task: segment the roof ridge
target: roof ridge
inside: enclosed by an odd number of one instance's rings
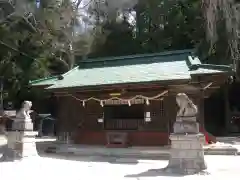
[[[138,54],[133,55],[119,56],[106,57],[96,58],[91,58],[84,60],[80,60],[82,61],[78,62],[78,65],[82,63],[100,62],[105,61],[114,61],[123,59],[126,60],[137,58],[151,57],[160,56],[179,55],[177,54],[193,53],[194,51],[194,49],[188,49],[186,50],[179,50],[167,51],[155,53]]]
[[[29,83],[37,83],[43,81],[52,79],[57,78],[60,76],[58,75],[53,75],[55,76],[50,76],[42,78],[41,78],[34,80],[30,80]]]
[[[63,77],[70,73],[74,70],[78,68],[78,66],[75,66],[75,67],[64,73],[59,76]]]
[[[30,80],[29,83],[30,84],[32,84],[39,83],[39,82],[48,80],[55,79],[55,78],[59,80],[63,79],[66,75],[70,73],[74,70],[78,68],[78,66],[75,67],[68,71],[62,74],[58,75],[51,76],[38,79],[34,80]]]
[[[210,64],[200,64],[199,66],[200,68],[204,68],[209,69],[207,68],[215,69],[219,69],[228,71],[232,71],[233,70],[232,65],[224,65]]]

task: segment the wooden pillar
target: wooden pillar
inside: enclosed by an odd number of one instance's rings
[[[168,124],[168,133],[173,133],[173,125],[176,120],[177,109],[176,100],[175,94],[172,94],[168,95],[168,96],[164,98],[164,107],[166,114],[166,120]]]
[[[224,87],[224,101],[225,117],[225,127],[226,133],[228,133],[230,129],[230,117],[231,119],[230,114],[229,98],[228,94],[229,92],[228,86],[227,83]]]
[[[57,121],[56,119],[57,132],[57,136],[59,136],[63,131],[64,123],[63,125],[64,121],[63,118],[64,120],[63,112],[64,114],[64,109],[62,108],[62,104],[64,100],[64,97],[58,97],[57,95],[56,99],[57,103],[57,108],[56,113],[57,119],[56,117]]]
[[[198,121],[200,125],[200,127],[204,128],[205,115],[204,108],[204,91],[202,91],[199,93],[198,104],[198,112],[199,110],[198,117]]]
[[[38,128],[38,133],[40,134],[38,134],[41,138],[43,135],[43,120],[45,119],[40,119],[39,127]]]

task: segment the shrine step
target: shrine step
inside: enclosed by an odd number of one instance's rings
[[[140,147],[118,148],[107,148],[103,146],[102,147],[96,146],[92,146],[70,145],[61,145],[59,146],[54,147],[56,148],[50,147],[51,153],[56,153],[60,155],[65,155],[69,154],[79,156],[106,156],[130,158],[155,159],[169,159],[170,149],[169,147]],[[205,146],[207,147],[204,147],[204,154],[207,155],[240,155],[239,151],[237,148],[233,147],[222,147],[214,148],[209,146]]]
[[[127,158],[133,158],[152,159],[168,159],[169,155],[168,148],[163,147],[162,149],[156,148],[152,148],[152,150],[148,150],[150,149],[144,147],[136,148],[138,147],[131,148],[133,147],[127,148],[114,148],[98,147],[90,146],[86,147],[82,146],[83,147],[77,146],[79,147],[69,146],[65,146],[61,145],[63,146],[57,148],[55,153],[65,155],[67,154],[79,156],[101,156]]]

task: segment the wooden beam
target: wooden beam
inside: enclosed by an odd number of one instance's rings
[[[222,87],[219,86],[214,86],[212,87],[207,88],[209,89],[218,89]]]
[[[204,88],[203,86],[203,90],[205,90],[209,88],[211,85],[212,87],[213,82],[208,83]]]

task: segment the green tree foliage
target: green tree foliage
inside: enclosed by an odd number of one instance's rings
[[[36,4],[36,0],[9,1],[1,1],[0,6],[0,76],[4,77],[4,88],[8,93],[11,99],[19,97],[19,93],[22,94],[22,90],[25,91],[29,81],[30,80],[57,74],[63,73],[71,69],[75,64],[75,53],[80,54],[88,53],[89,51],[92,39],[92,32],[88,31],[79,33],[76,29],[80,27],[80,15],[78,9],[78,2],[73,2],[70,0],[40,0],[41,4]]]
[[[93,56],[123,55],[141,53],[148,53],[179,49],[197,48],[205,53],[207,51],[202,47],[206,47],[204,19],[201,8],[201,2],[197,0],[178,0],[174,1],[162,0],[153,0],[149,1],[139,0],[135,5],[131,4],[130,8],[118,8],[115,13],[106,8],[104,13],[100,13],[104,8],[95,10],[95,12],[104,16],[103,26],[103,32],[108,32],[108,36],[101,47],[97,46],[98,50]],[[113,17],[110,16],[114,14]],[[110,15],[108,13],[110,11]]]
[[[204,0],[175,0],[171,1],[167,0],[152,0],[148,1],[142,0],[138,1],[127,6],[117,3],[112,2],[111,6],[103,8],[100,4],[94,6],[97,13],[102,24],[102,32],[108,35],[104,41],[95,38],[95,47],[93,57],[101,56],[124,55],[128,54],[160,52],[160,51],[181,49],[196,48],[200,56],[204,63],[225,64],[231,64],[236,62],[238,55],[238,38],[237,36],[238,30],[237,26],[238,22],[238,18],[236,9],[237,5],[233,0],[216,0],[212,1]],[[132,14],[131,21],[128,20]],[[119,17],[122,21],[118,21]],[[129,2],[126,0],[125,3]]]
[[[165,50],[182,49],[186,49],[195,47],[202,40],[204,36],[203,20],[200,8],[200,2],[197,0],[173,1],[162,0],[160,1],[146,1],[140,0],[136,7],[135,6],[136,12],[137,38],[142,45],[145,52],[157,52]]]

